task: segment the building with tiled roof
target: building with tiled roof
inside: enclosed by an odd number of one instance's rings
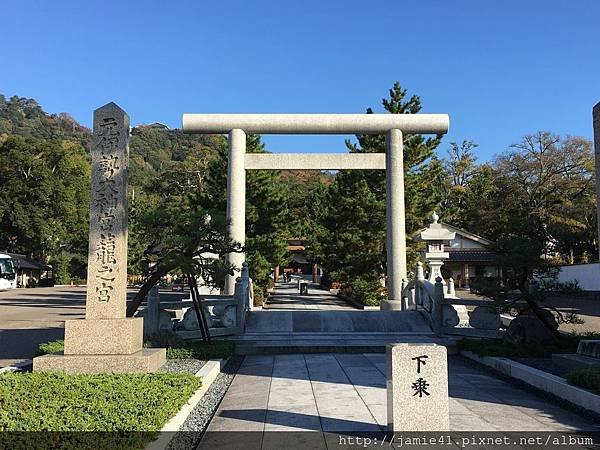
[[[441,228],[449,233],[454,233],[454,239],[449,240],[444,247],[444,251],[449,254],[449,259],[445,261],[441,269],[443,278],[447,280],[448,278],[452,277],[456,287],[468,287],[474,280],[478,280],[484,278],[498,278],[502,276],[502,270],[496,263],[497,254],[490,249],[492,241],[463,229],[458,228],[451,225],[440,222]],[[415,234],[420,234],[424,229]]]

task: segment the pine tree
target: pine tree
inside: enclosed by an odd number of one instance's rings
[[[361,277],[371,280],[380,279],[386,272],[386,256],[385,252],[386,232],[386,176],[384,171],[356,171],[340,171],[330,187],[328,194],[329,205],[323,224],[325,231],[320,238],[323,242],[323,265],[333,278],[337,277],[342,281],[347,281],[355,277]],[[441,187],[444,179],[442,163],[435,157],[435,150],[440,143],[441,136],[427,138],[417,134],[405,134],[404,139],[404,150],[406,221],[407,236],[409,236],[427,223],[427,218],[441,200]],[[389,98],[381,100],[385,111],[392,114],[417,114],[421,109],[421,99],[415,95],[407,99],[407,92],[397,81],[389,91]],[[345,142],[351,153],[385,153],[385,135],[357,135],[357,143]],[[416,259],[416,253],[409,239],[409,261]],[[372,114],[373,110],[369,107],[366,114]]]

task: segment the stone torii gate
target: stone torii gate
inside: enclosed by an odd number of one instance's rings
[[[445,114],[220,114],[183,114],[183,132],[213,134],[229,134],[227,197],[227,217],[230,222],[229,232],[231,239],[244,245],[245,239],[245,198],[246,170],[273,169],[308,169],[331,170],[354,169],[386,169],[386,210],[387,232],[386,236],[388,300],[382,303],[381,310],[400,310],[402,306],[401,297],[402,281],[407,279],[404,186],[403,133],[424,134],[442,134],[448,131],[449,117]],[[386,134],[386,154],[246,154],[246,133],[267,134]],[[244,253],[232,253],[227,256],[230,263],[240,269],[245,259]],[[227,277],[225,289],[225,294],[233,294],[235,277]]]

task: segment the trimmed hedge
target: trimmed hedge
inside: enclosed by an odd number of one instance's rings
[[[567,380],[570,384],[587,389],[596,394],[600,395],[600,367],[593,367],[595,368],[583,369],[572,372],[567,375]]]
[[[234,354],[235,348],[235,342],[226,340],[213,340],[209,343],[205,343],[201,341],[182,341],[167,348],[167,359],[196,359],[205,360],[217,358],[227,358]],[[64,348],[64,340],[57,340],[41,344],[38,348],[36,356],[47,354],[63,352]]]
[[[191,374],[173,373],[131,374],[86,374],[76,375],[51,372],[5,373],[0,375],[0,431],[134,431],[157,432],[188,400],[194,391],[201,386],[201,380]]]

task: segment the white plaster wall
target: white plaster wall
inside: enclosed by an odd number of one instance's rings
[[[449,241],[449,246],[452,248],[477,249],[485,249],[485,246],[482,244],[474,241],[457,233],[455,239]]]
[[[558,282],[567,282],[575,279],[579,282],[579,286],[584,290],[589,291],[600,291],[600,263],[592,263],[588,264],[582,264],[562,266],[558,276]]]

